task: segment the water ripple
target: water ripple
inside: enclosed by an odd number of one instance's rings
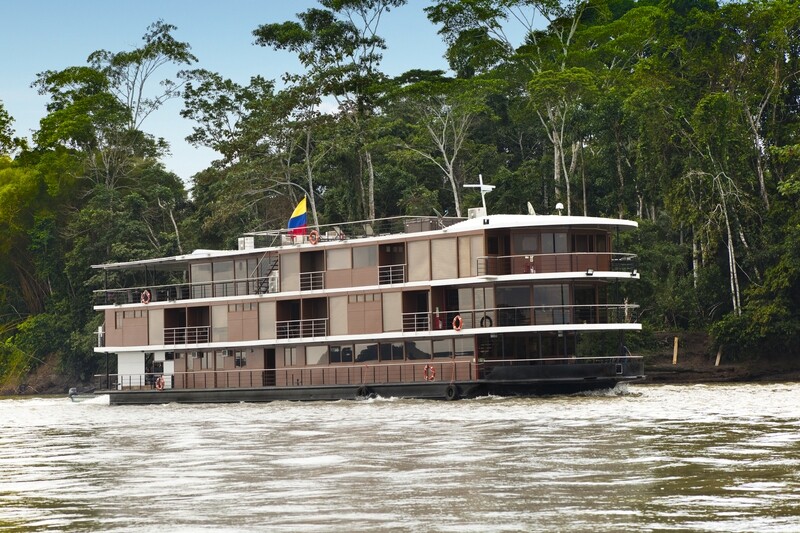
[[[110,406],[106,397],[76,405],[63,398],[0,399],[0,530],[17,531],[259,531],[597,531],[800,531],[800,384],[636,386],[593,394],[529,399],[486,397],[454,403],[388,398],[324,403],[275,402],[271,404]]]

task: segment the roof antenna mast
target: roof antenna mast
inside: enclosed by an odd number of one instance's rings
[[[484,214],[488,214],[486,207],[485,198],[486,192],[490,192],[496,187],[493,185],[488,185],[484,184],[482,178],[482,174],[479,174],[479,184],[464,184],[464,188],[465,187],[479,188],[481,195]]]

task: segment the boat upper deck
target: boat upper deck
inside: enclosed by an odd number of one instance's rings
[[[92,266],[107,273],[118,272],[105,288],[94,292],[96,305],[137,304],[144,289],[151,293],[153,302],[208,298],[228,298],[298,291],[311,291],[418,283],[430,285],[470,279],[520,275],[542,279],[615,272],[621,276],[638,277],[634,255],[611,252],[611,237],[614,233],[637,228],[636,221],[594,217],[547,215],[488,215],[466,219],[447,217],[403,217],[321,226],[300,235],[292,235],[287,229],[250,233],[240,236],[237,250],[197,250],[189,254]]]

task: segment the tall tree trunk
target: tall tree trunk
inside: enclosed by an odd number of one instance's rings
[[[374,188],[375,174],[370,151],[365,149],[365,157],[367,165],[368,179],[367,195],[368,215],[369,220],[375,220],[376,215],[374,193]]]

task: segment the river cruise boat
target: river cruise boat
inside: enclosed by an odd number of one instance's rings
[[[618,234],[638,227],[634,221],[580,216],[542,215],[486,215],[485,207],[471,209],[467,220],[443,217],[403,217],[302,229],[252,233],[239,238],[238,250],[198,250],[186,255],[93,266],[103,272],[106,287],[95,292],[95,309],[105,316],[95,352],[106,359],[106,373],[96,376],[97,393],[108,394],[113,404],[355,399],[373,396],[455,400],[486,395],[542,395],[611,388],[620,383],[644,379],[642,358],[630,355],[624,344],[624,333],[640,330],[635,305],[624,299],[624,284],[639,279],[634,256],[613,251]]]

